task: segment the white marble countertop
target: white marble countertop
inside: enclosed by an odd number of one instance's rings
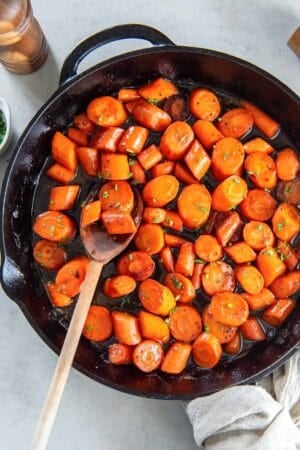
[[[16,76],[0,68],[0,96],[4,96],[10,105],[12,113],[14,137],[11,147],[0,159],[0,175],[2,180],[14,143],[36,111],[57,88],[59,71],[65,57],[80,40],[97,31],[120,23],[143,23],[158,28],[178,44],[215,49],[246,59],[271,73],[296,92],[300,93],[300,60],[287,48],[286,41],[300,23],[300,0],[254,0],[250,1],[232,0],[166,0],[159,2],[155,0],[113,0],[107,1],[91,0],[84,2],[77,0],[32,0],[33,9],[47,37],[51,50],[47,63],[36,73],[26,76]],[[130,450],[134,449],[191,450],[196,448],[190,426],[180,403],[145,399],[129,396],[100,385],[74,370],[72,370],[49,443],[48,450]],[[7,450],[28,450],[32,437],[57,358],[33,331],[16,305],[0,291],[0,345],[1,353],[0,380],[0,447]],[[111,45],[97,51],[81,65],[85,68],[101,60],[128,50],[146,47],[145,42],[133,40]]]

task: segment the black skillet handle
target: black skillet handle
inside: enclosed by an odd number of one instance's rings
[[[166,35],[155,29],[144,25],[134,24],[129,24],[127,25],[120,25],[112,27],[92,35],[80,43],[69,55],[64,62],[61,72],[59,83],[61,85],[65,83],[76,76],[79,63],[92,51],[108,43],[125,39],[142,39],[151,42],[154,46],[175,45]]]

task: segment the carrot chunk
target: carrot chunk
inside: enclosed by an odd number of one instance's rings
[[[77,197],[79,193],[80,187],[79,185],[69,185],[67,186],[56,186],[51,188],[50,192],[49,207],[49,211],[61,211],[70,210],[74,208]]]
[[[186,342],[190,342],[195,340],[200,334],[202,330],[202,322],[200,314],[197,309],[189,305],[181,305],[177,307],[170,313],[169,320],[169,326],[171,334],[175,339],[181,341]]]
[[[135,348],[133,352],[133,363],[142,371],[148,373],[158,368],[162,362],[164,354],[161,344],[155,341],[151,340],[144,340],[138,344]]]
[[[160,140],[160,151],[164,157],[170,160],[178,160],[182,158],[186,153],[194,138],[194,133],[190,125],[185,122],[181,121],[175,121],[168,126]]]
[[[47,211],[37,216],[34,222],[33,227],[33,231],[41,237],[50,241],[65,242],[70,241],[75,236],[76,230],[76,226],[74,220],[68,216],[61,212],[55,211]]]
[[[112,318],[115,337],[120,343],[128,345],[137,345],[141,340],[141,336],[137,317],[132,314],[128,314],[127,312],[117,311],[113,311],[111,314]]]
[[[213,317],[216,321],[230,326],[239,326],[247,320],[249,314],[249,310],[248,305],[245,299],[240,295],[235,293],[229,292],[222,292],[215,294],[212,298],[210,306]]]
[[[141,302],[145,309],[151,313],[164,316],[168,315],[172,309],[176,306],[176,304],[173,293],[171,291],[168,287],[163,285],[157,281],[149,278],[141,283],[139,287],[138,295]]]
[[[221,111],[221,106],[218,97],[211,91],[207,89],[201,88],[197,88],[191,92],[190,97],[189,105],[191,111],[196,118],[205,120],[214,121],[219,115]]]
[[[139,316],[139,321],[141,332],[142,337],[145,339],[150,339],[158,342],[162,344],[169,342],[170,337],[170,333],[169,328],[165,321],[160,317],[145,311],[139,311],[138,318]]]
[[[55,280],[57,286],[63,294],[73,297],[79,294],[81,285],[85,278],[89,264],[89,259],[85,256],[80,255],[75,257],[64,264],[57,273]]]
[[[110,311],[106,308],[102,306],[92,305],[89,310],[83,329],[83,336],[88,339],[93,341],[102,342],[108,339],[112,334],[113,329],[111,315]]]
[[[192,347],[190,344],[179,342],[174,342],[169,348],[165,356],[160,369],[164,372],[174,375],[181,373],[185,368],[187,364],[189,357],[191,353]]]
[[[196,138],[193,142],[184,158],[186,164],[195,178],[198,180],[201,180],[208,170],[211,164],[211,161],[209,156],[203,147]]]
[[[115,343],[111,345],[110,345],[108,349],[108,358],[111,363],[115,365],[120,365],[131,364],[132,362],[132,357],[133,349],[132,347],[125,344],[119,343]]]
[[[272,138],[278,133],[280,129],[280,125],[274,120],[260,109],[251,103],[245,101],[241,101],[241,106],[246,109],[253,115],[254,123],[258,129],[262,131],[267,137]]]
[[[52,139],[51,146],[52,155],[54,160],[61,165],[72,172],[76,171],[78,164],[76,152],[76,147],[75,143],[61,133],[61,132],[56,131]]]
[[[97,125],[104,127],[109,127],[111,126],[118,127],[124,124],[127,119],[127,114],[125,109],[122,103],[116,99],[110,96],[103,96],[94,99],[90,102],[87,108],[87,113],[88,119]]]
[[[36,262],[42,267],[46,270],[55,271],[61,268],[64,264],[66,260],[66,252],[63,246],[56,242],[43,239],[37,242],[34,246],[33,251],[33,255]]]
[[[131,293],[135,290],[136,286],[135,280],[131,277],[124,275],[120,275],[105,279],[103,287],[103,291],[105,295],[113,299],[122,297]]]
[[[221,357],[222,353],[222,349],[221,345],[219,341],[213,334],[204,332],[199,336],[193,344],[192,349],[192,356],[195,363],[199,366],[203,368],[212,368],[217,365]]]
[[[180,301],[182,303],[190,303],[196,298],[196,294],[195,289],[190,279],[186,277],[180,273],[176,272],[172,273],[168,273],[164,280],[164,284],[171,290],[174,295],[176,300]]]

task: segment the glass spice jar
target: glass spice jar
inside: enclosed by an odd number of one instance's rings
[[[33,15],[30,0],[0,0],[0,62],[10,71],[19,74],[23,74],[30,73],[40,68],[47,58],[48,51],[47,42],[39,24]]]

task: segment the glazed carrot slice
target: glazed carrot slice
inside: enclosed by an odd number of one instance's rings
[[[278,300],[267,308],[262,315],[262,319],[270,325],[273,326],[280,326],[286,319],[294,309],[296,306],[296,302],[294,299],[284,298]]]
[[[189,106],[191,111],[196,118],[205,120],[214,121],[219,115],[221,111],[221,106],[218,97],[211,91],[207,89],[203,88],[197,88],[190,93],[190,97]]]
[[[190,125],[183,121],[175,121],[169,125],[163,134],[160,141],[160,150],[163,156],[168,159],[175,161],[181,159],[186,153],[194,138],[194,133]]]
[[[169,175],[173,173],[174,172],[175,164],[173,161],[166,161],[155,165],[151,170],[151,177],[153,178],[158,177],[162,175]]]
[[[126,152],[135,154],[140,153],[143,148],[145,143],[149,136],[149,132],[146,128],[139,126],[131,126],[126,129],[121,138],[116,149],[120,152]]]
[[[113,329],[111,315],[110,311],[106,308],[102,306],[92,305],[89,310],[83,329],[82,333],[84,337],[90,340],[98,342],[102,342],[108,339],[112,334]]]
[[[105,295],[113,299],[122,297],[131,293],[135,290],[136,286],[136,282],[132,277],[125,275],[118,275],[113,277],[106,279],[103,286],[103,291]]]
[[[242,296],[247,302],[250,310],[256,310],[264,308],[275,302],[275,297],[272,292],[268,289],[267,288],[263,288],[261,292],[257,294],[241,293]]]
[[[99,163],[98,152],[96,149],[88,147],[77,147],[76,150],[77,156],[81,164],[86,175],[95,177],[98,175],[99,171]]]
[[[181,232],[183,229],[183,222],[179,214],[174,211],[170,210],[165,210],[165,218],[163,222],[163,225],[167,227],[175,230]]]
[[[172,234],[166,233],[164,234],[165,240],[165,244],[170,247],[180,247],[183,243],[188,242],[187,240],[179,236],[174,235]]]
[[[168,349],[160,368],[161,371],[167,373],[174,375],[181,373],[185,368],[187,364],[189,357],[191,353],[192,347],[190,344],[179,342],[174,342]]]
[[[205,266],[205,262],[199,262],[202,260],[195,259],[195,261],[193,273],[191,278],[191,282],[195,290],[200,289],[202,284],[201,282],[201,278],[203,270]]]
[[[191,280],[179,273],[168,273],[164,280],[164,284],[171,290],[174,295],[176,300],[180,301],[182,303],[190,303],[196,298],[196,294],[195,289],[192,284]]]
[[[104,183],[99,192],[99,198],[101,202],[101,206],[103,211],[105,211],[113,209],[122,212],[131,212],[134,206],[134,195],[130,185],[127,181],[111,181]]]
[[[50,241],[65,242],[69,241],[75,236],[76,230],[76,225],[73,219],[63,213],[56,211],[47,211],[37,216],[34,222],[33,227],[33,231],[41,237]]]
[[[240,352],[241,348],[241,337],[239,332],[237,332],[230,341],[223,346],[224,351],[229,354],[232,355],[238,354]]]
[[[271,219],[276,209],[276,203],[273,197],[267,192],[263,190],[259,189],[252,189],[248,191],[248,192],[244,200],[240,203],[239,207],[243,216],[245,216],[248,220],[265,221]]]
[[[250,154],[256,152],[263,152],[268,154],[273,152],[275,150],[274,149],[268,142],[263,139],[259,137],[256,137],[246,142],[243,146],[246,154]]]
[[[67,186],[56,186],[51,188],[50,193],[49,205],[48,207],[49,211],[62,211],[74,209],[75,203],[79,193],[80,187],[79,185],[69,185]]]
[[[262,290],[264,286],[264,279],[262,275],[256,267],[246,264],[239,265],[235,267],[235,275],[238,281],[244,290],[245,291],[250,294],[259,294]]]
[[[213,334],[204,332],[199,336],[193,344],[192,349],[192,356],[195,363],[199,366],[203,368],[212,368],[217,365],[221,357],[222,353],[222,348],[220,343],[218,339]]]
[[[138,160],[142,167],[146,170],[148,170],[155,166],[162,159],[162,155],[160,151],[158,149],[156,145],[152,144],[141,152],[138,156]]]
[[[109,127],[111,126],[118,127],[122,125],[126,122],[127,118],[127,114],[125,109],[122,103],[116,99],[110,96],[104,96],[93,99],[89,104],[86,112],[89,119],[91,121],[97,125],[104,127]]]
[[[162,209],[163,208],[145,207],[143,213],[143,220],[148,223],[163,223],[166,217],[166,210]]]
[[[171,290],[166,286],[153,279],[149,278],[141,283],[139,287],[138,294],[140,300],[144,308],[151,313],[164,316],[168,315],[172,309],[176,306],[176,302],[173,294]]]
[[[139,94],[137,89],[131,88],[121,88],[118,92],[118,100],[122,102],[127,102],[137,100],[141,98],[140,94]]]
[[[215,211],[224,212],[228,211],[236,206],[243,201],[247,194],[247,184],[243,179],[235,175],[233,175],[227,178],[216,187],[212,193],[212,207]]]
[[[136,225],[130,213],[126,212],[122,212],[115,210],[111,209],[101,213],[101,220],[105,229],[107,233],[113,235],[128,234],[135,233],[136,229]]]
[[[101,128],[97,129],[93,136],[89,146],[98,150],[112,152],[117,152],[117,146],[120,140],[124,133],[124,129],[117,127],[110,127],[106,128]]]
[[[263,276],[265,281],[265,287],[269,287],[272,282],[286,271],[286,266],[281,260],[274,247],[269,246],[260,251],[257,257],[257,266],[259,270]]]
[[[204,330],[208,333],[212,333],[218,339],[221,344],[227,343],[231,341],[237,332],[237,326],[228,326],[216,321],[213,317],[212,311],[210,306],[208,306],[204,309],[202,317],[203,319]]]
[[[221,118],[220,116],[218,123],[218,127],[221,132],[224,136],[229,137],[239,138],[243,136],[251,130],[253,126],[254,121],[253,116],[247,109],[241,108],[235,108],[225,113]]]
[[[197,309],[189,305],[180,305],[175,308],[170,314],[169,319],[169,326],[171,335],[177,340],[185,342],[190,342],[195,340],[200,334],[202,330],[202,323],[201,316]]]
[[[155,264],[151,257],[145,252],[139,251],[133,251],[121,256],[117,262],[116,268],[118,273],[122,275],[127,275],[132,277],[137,281],[142,281],[150,277],[153,273],[155,268]]]
[[[128,345],[137,345],[141,340],[141,336],[137,317],[132,314],[126,312],[118,311],[114,311],[111,313],[113,324],[113,328],[115,337],[120,343]]]
[[[210,149],[215,145],[217,141],[225,137],[224,136],[210,121],[201,119],[197,121],[196,121],[193,126],[193,130],[200,142],[204,147],[204,148],[209,150]]]
[[[198,182],[197,178],[196,178],[191,174],[190,170],[184,167],[181,163],[177,162],[176,162],[174,174],[176,178],[185,184],[189,185],[192,184],[197,184]]]
[[[84,113],[80,113],[74,117],[74,123],[77,128],[87,133],[91,133],[94,129],[95,128],[95,124],[89,120],[86,114]]]
[[[278,178],[285,181],[289,181],[293,180],[296,176],[300,168],[299,158],[296,152],[291,148],[285,148],[277,155],[276,162],[276,167]]]
[[[129,167],[127,155],[118,154],[110,153],[101,153],[100,159],[101,161],[101,172],[102,178],[106,179],[115,180],[125,180],[131,178],[131,175]]]
[[[137,368],[144,372],[148,373],[158,368],[163,360],[164,353],[161,344],[155,341],[151,340],[144,340],[138,344],[135,348],[133,352],[133,362]]]
[[[235,211],[230,211],[224,214],[223,220],[219,223],[215,224],[216,232],[216,236],[218,240],[224,248],[234,235],[238,229],[241,225],[241,222],[239,214]]]
[[[75,177],[76,175],[76,171],[72,171],[57,163],[54,164],[48,168],[45,174],[50,178],[62,184],[67,184],[71,182]]]
[[[108,358],[111,363],[115,365],[121,365],[130,364],[132,363],[132,359],[133,347],[130,346],[125,344],[119,343],[114,343],[108,347]]]
[[[33,248],[33,256],[36,262],[42,267],[46,270],[52,271],[56,271],[61,268],[64,264],[66,260],[66,252],[64,247],[56,242],[46,240],[42,239],[35,244]]]
[[[78,164],[76,152],[76,147],[75,143],[61,133],[57,131],[52,138],[51,147],[52,156],[55,161],[70,171],[75,172],[77,168]]]
[[[130,171],[132,175],[132,180],[134,184],[146,184],[146,180],[147,181],[145,172],[141,165],[140,165],[138,161],[131,159],[130,158],[129,163]]]
[[[145,339],[150,339],[158,342],[162,344],[166,344],[170,338],[170,333],[169,328],[165,321],[160,317],[145,311],[139,311],[138,315],[141,332],[142,337]]]
[[[248,305],[246,301],[241,295],[231,292],[222,292],[215,294],[212,298],[210,306],[213,317],[216,321],[230,326],[239,326],[247,320],[249,314],[249,310]]]
[[[244,159],[244,151],[242,143],[237,139],[233,137],[227,137],[219,140],[215,145],[212,154],[211,165],[212,173],[216,180],[221,181],[232,175],[237,175],[241,176],[242,172],[243,165]]]
[[[246,263],[250,262],[255,261],[256,257],[256,253],[254,251],[247,243],[243,242],[239,242],[237,243],[232,245],[224,248],[225,253],[237,264]]]
[[[145,203],[149,206],[156,207],[160,207],[164,206],[173,200],[174,200],[177,195],[179,188],[179,183],[177,179],[172,175],[162,175],[151,180],[147,183],[143,190],[143,196]]]
[[[129,101],[125,103],[124,104],[125,107],[127,111],[131,114],[132,114],[136,106],[140,105],[144,105],[146,103],[144,99],[141,97],[137,98],[139,99]]]
[[[248,175],[253,184],[260,188],[265,189],[273,189],[276,185],[277,181],[276,166],[274,160],[268,154],[261,152],[254,152],[246,157],[244,165]]]
[[[150,255],[155,254],[160,252],[164,246],[164,234],[162,229],[159,225],[155,224],[142,224],[139,228],[134,239],[135,244],[138,250],[144,251]]]
[[[132,114],[137,123],[153,131],[161,132],[165,130],[170,124],[172,120],[170,116],[164,111],[160,108],[153,104],[151,104],[145,101],[137,101],[137,105],[133,108]]]
[[[281,203],[276,210],[272,218],[272,223],[273,231],[277,238],[284,241],[291,241],[300,231],[300,215],[296,207],[290,204],[286,203]]]
[[[85,227],[91,224],[96,222],[100,219],[101,211],[101,201],[99,200],[95,200],[97,201],[91,202],[83,206],[81,213],[81,219],[80,219],[82,228],[83,227]]]
[[[264,133],[267,137],[272,138],[277,134],[280,128],[279,124],[269,116],[253,104],[246,101],[241,101],[241,106],[246,109],[252,114],[254,121],[255,126]]]
[[[244,226],[243,231],[243,235],[245,242],[255,250],[260,250],[267,246],[273,246],[275,240],[274,235],[270,227],[266,223],[258,221],[250,221]]]
[[[182,191],[177,200],[177,205],[178,211],[182,219],[185,226],[192,229],[196,228],[204,224],[207,220],[209,216],[211,205],[211,197],[209,192],[204,185],[192,184],[191,185],[184,187]]]
[[[167,272],[174,272],[174,258],[171,250],[170,247],[166,246],[161,250],[159,254],[163,265]]]
[[[175,272],[180,273],[185,276],[187,277],[191,277],[193,273],[194,267],[195,253],[194,246],[192,243],[188,242],[181,245],[176,262],[175,267]]]
[[[295,270],[297,271],[290,272],[286,274],[282,275],[275,279],[270,286],[270,288],[274,295],[278,298],[285,298],[291,296],[300,291],[300,270]]]
[[[240,326],[240,330],[244,338],[248,340],[261,341],[266,339],[266,335],[260,323],[259,322],[256,317],[252,316],[251,316]]]
[[[56,276],[55,281],[57,286],[63,294],[73,297],[79,294],[81,285],[85,278],[86,274],[89,264],[89,259],[85,256],[80,255],[73,258],[61,267]]]
[[[211,161],[209,156],[203,147],[196,138],[193,142],[184,158],[186,164],[195,178],[199,181],[205,175],[211,165]]]
[[[290,271],[294,270],[297,266],[300,258],[298,258],[296,253],[292,247],[288,242],[279,240],[277,244],[277,251],[289,271]]]
[[[75,129],[77,128],[70,127],[69,129],[68,127],[67,134],[68,138],[70,139],[76,144],[83,147],[88,145],[88,143],[89,137],[87,133],[81,130]]]
[[[211,296],[217,293],[225,291],[234,291],[235,287],[235,278],[233,270],[231,266],[223,262],[217,261],[219,262],[210,263],[206,265],[202,273],[202,286],[204,290],[207,294]]]
[[[55,283],[54,282],[50,282],[48,283],[47,284],[47,290],[51,301],[54,306],[59,307],[66,307],[72,304],[73,300],[72,298],[62,293]]]
[[[218,241],[214,236],[210,235],[202,234],[197,239],[195,242],[195,250],[198,257],[203,260],[209,262],[214,262],[219,260],[223,257],[223,253],[222,248]]]
[[[138,89],[138,93],[144,98],[151,101],[157,102],[169,97],[178,93],[177,87],[170,81],[163,78],[159,78]]]

